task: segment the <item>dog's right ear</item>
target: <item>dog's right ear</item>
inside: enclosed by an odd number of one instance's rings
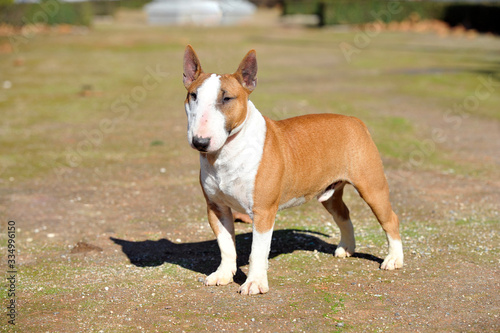
[[[191,45],[187,45],[184,55],[183,71],[183,82],[187,90],[191,84],[199,77],[202,72],[201,66],[198,58],[194,50]]]

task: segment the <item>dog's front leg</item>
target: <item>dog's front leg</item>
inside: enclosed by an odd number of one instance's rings
[[[272,210],[274,211],[263,214],[254,213],[253,235],[251,251],[249,262],[249,273],[246,282],[239,288],[239,292],[244,295],[249,295],[262,293],[263,294],[269,291],[268,281],[267,277],[268,261],[272,238],[272,235],[276,210]]]
[[[214,285],[226,285],[233,281],[233,277],[237,270],[236,257],[235,237],[234,230],[234,223],[232,213],[229,207],[222,206],[211,203],[207,203],[208,219],[212,229],[217,239],[221,254],[221,262],[217,270],[206,278],[205,285],[209,286]]]

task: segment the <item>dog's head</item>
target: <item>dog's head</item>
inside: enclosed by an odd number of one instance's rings
[[[236,72],[232,74],[225,74],[221,75],[208,73],[204,73],[201,67],[200,62],[193,48],[189,45],[185,49],[183,83],[187,90],[187,96],[185,102],[185,108],[188,119],[188,141],[193,148],[205,153],[212,153],[221,149],[228,139],[240,130],[246,119],[248,98],[250,94],[256,87],[256,77],[257,69],[256,54],[254,50],[249,51],[240,64]]]

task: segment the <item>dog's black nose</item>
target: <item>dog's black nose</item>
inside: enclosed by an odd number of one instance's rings
[[[210,138],[203,138],[198,136],[194,136],[192,141],[193,147],[202,152],[206,152],[210,143]]]

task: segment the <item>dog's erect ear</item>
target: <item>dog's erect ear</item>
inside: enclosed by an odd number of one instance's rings
[[[194,50],[191,45],[187,45],[184,55],[183,70],[184,70],[183,75],[183,82],[187,90],[191,84],[197,79],[202,72],[200,62]]]
[[[238,70],[234,74],[238,79],[244,88],[251,92],[255,89],[257,83],[257,79],[256,77],[257,73],[257,69],[256,50],[250,50],[239,65]]]

